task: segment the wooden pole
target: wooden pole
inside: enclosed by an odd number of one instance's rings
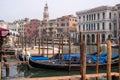
[[[111,53],[112,55],[111,43],[109,39],[107,42],[107,53],[108,51],[107,58],[107,80],[111,80]]]
[[[10,76],[9,75],[9,66],[8,62],[5,62],[6,70],[6,77]]]
[[[70,58],[71,50],[70,39],[71,41],[70,37],[70,33],[68,37],[69,37],[69,49],[68,47],[69,55],[69,71],[71,71],[71,59]]]
[[[62,41],[61,45],[62,49],[61,47],[62,52],[60,56],[61,57],[61,61],[62,61],[63,49],[63,35],[60,37],[62,37]],[[59,52],[60,54],[60,50],[59,48]]]
[[[86,49],[85,42],[83,42],[82,37],[82,32],[80,30],[79,34],[80,38],[80,68],[81,80],[85,80],[86,79],[86,75],[85,77],[86,73]]]
[[[40,56],[40,36],[39,38],[39,45],[38,43],[39,47],[39,51],[38,52]]]
[[[44,41],[44,37],[43,34],[41,40],[42,38],[41,42],[42,50],[42,55],[44,55],[44,46],[43,45]]]
[[[48,56],[48,34],[47,36],[47,58]]]
[[[98,61],[98,57],[100,53],[100,34],[97,34],[97,55],[96,68],[96,74],[100,73],[99,72],[98,69],[99,71],[99,65],[98,67],[99,62]],[[96,77],[96,80],[98,80],[98,77]]]
[[[81,31],[79,32],[80,38],[80,44],[82,41],[82,32]]]
[[[119,80],[120,80],[120,35],[119,38],[119,64],[118,68],[119,76]]]
[[[4,56],[3,59],[5,63],[6,71],[6,77],[10,76],[9,75],[9,65],[6,58],[8,56]]]
[[[1,80],[2,74],[2,65],[1,63],[2,59],[1,61],[2,57],[2,52],[0,48],[0,80]],[[0,47],[1,49],[1,45]]]
[[[81,72],[81,80],[86,80],[86,46],[84,41],[82,41],[81,46],[82,46],[81,49],[82,53],[81,51],[81,64],[80,62],[81,66],[81,70],[80,68]]]
[[[63,40],[64,36],[62,34],[62,56],[63,54]]]
[[[60,57],[60,37],[59,39],[59,45],[58,43],[59,49],[59,62],[61,60]]]
[[[26,52],[27,54],[26,45],[26,35],[25,37],[25,56],[24,60],[26,61],[26,54],[27,56]]]
[[[52,40],[53,52],[53,57],[54,55],[54,32],[53,34]]]
[[[82,48],[81,50],[82,46],[82,43],[81,45],[82,41],[82,34],[80,30],[79,34],[80,46],[80,74],[82,74],[81,68],[82,70],[82,63],[81,65],[82,61],[82,55],[81,57],[82,53]]]
[[[0,61],[0,80],[2,79],[2,63]]]

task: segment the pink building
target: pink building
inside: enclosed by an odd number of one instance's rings
[[[36,35],[37,37],[38,34],[38,29],[39,31],[38,27],[40,26],[40,20],[36,19],[31,19],[33,20],[29,20],[31,21],[25,25],[24,28],[25,36],[29,39],[34,39]]]

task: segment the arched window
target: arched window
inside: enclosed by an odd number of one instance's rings
[[[113,34],[109,34],[108,37],[108,39],[111,39],[112,35]]]
[[[102,34],[102,41],[104,44],[105,40],[105,34]]]
[[[83,35],[83,39],[85,42],[85,35]]]
[[[96,35],[92,34],[92,42],[95,42],[95,36]]]
[[[91,43],[90,42],[90,35],[88,33],[87,38],[87,44]]]

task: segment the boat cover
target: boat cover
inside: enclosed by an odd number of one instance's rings
[[[31,56],[30,58],[33,60],[50,60],[50,58],[42,56]]]

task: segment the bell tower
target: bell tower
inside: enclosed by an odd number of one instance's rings
[[[43,20],[48,21],[49,17],[48,6],[46,1],[46,3],[44,9],[43,16]]]

